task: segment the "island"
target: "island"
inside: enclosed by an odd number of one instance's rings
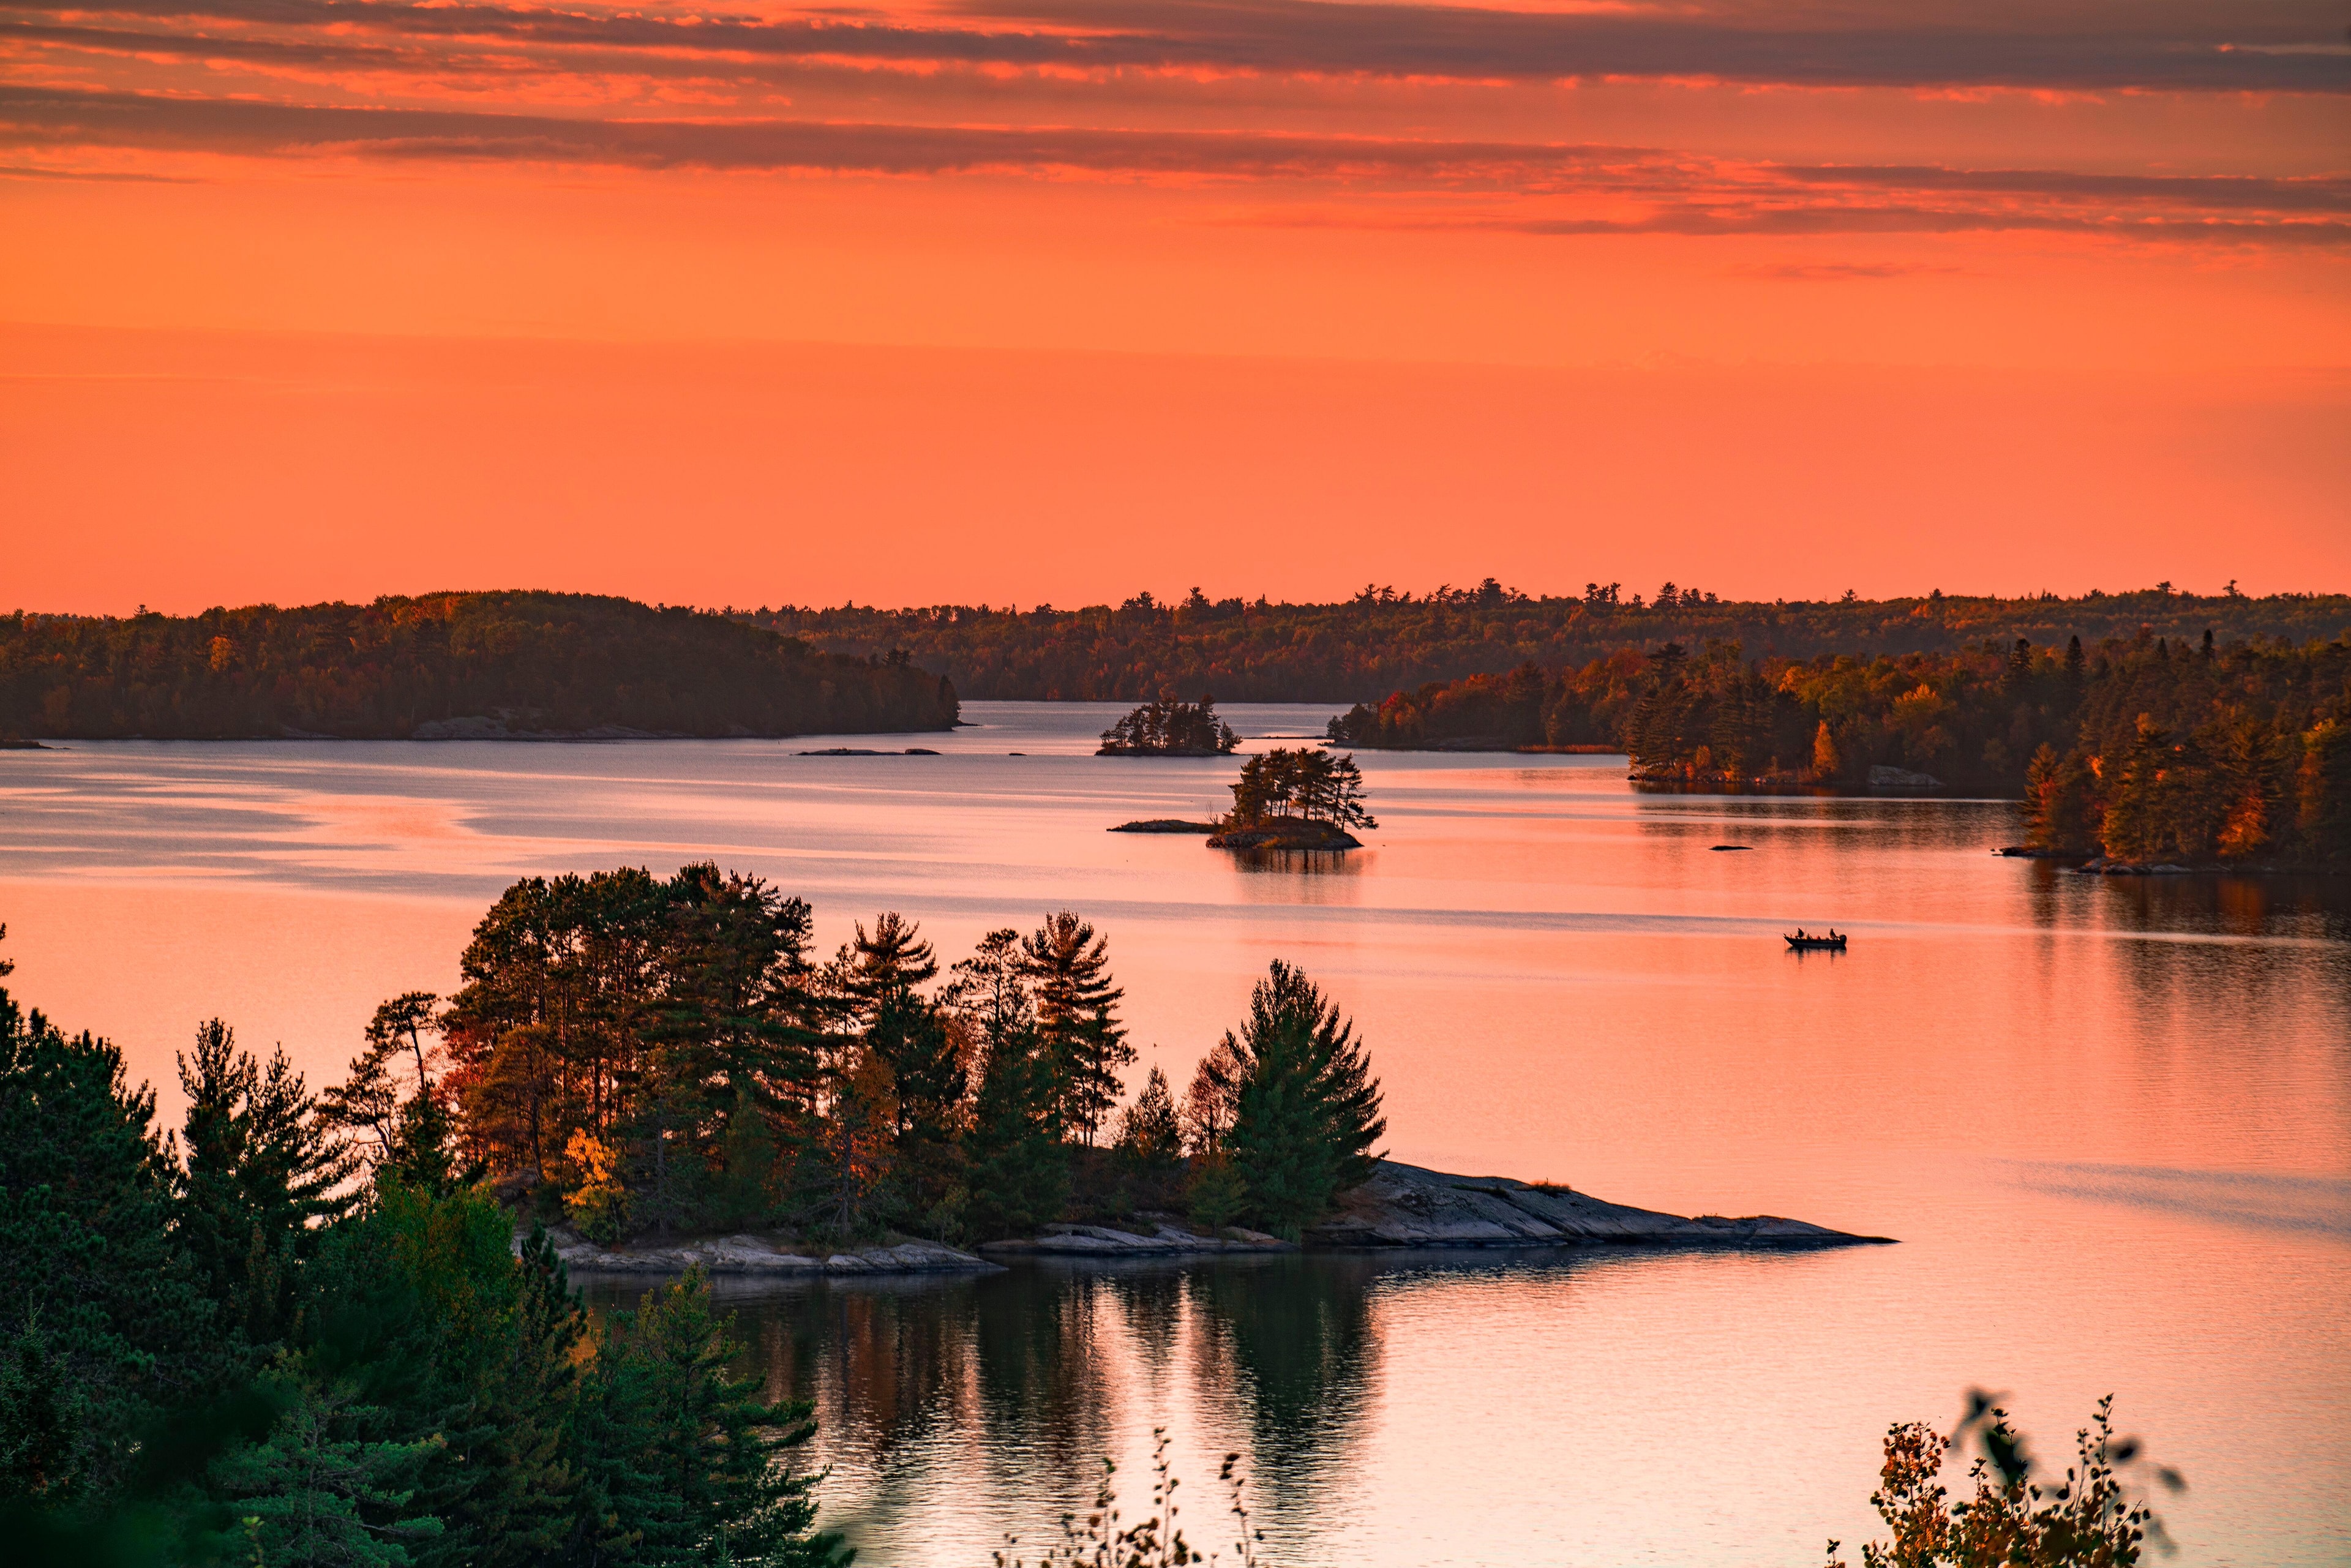
[[[1361,771],[1352,757],[1313,748],[1278,748],[1248,759],[1231,789],[1236,800],[1232,810],[1218,821],[1200,822],[1178,819],[1153,819],[1122,823],[1106,831],[1116,832],[1205,835],[1207,848],[1239,850],[1271,849],[1332,852],[1363,847],[1348,828],[1377,826],[1364,807]]]
[[[1102,733],[1097,756],[1214,758],[1236,751],[1239,738],[1234,730],[1216,714],[1213,696],[1205,694],[1196,704],[1177,700],[1171,692],[1135,708]]]

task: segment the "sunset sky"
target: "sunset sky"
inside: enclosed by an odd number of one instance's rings
[[[8,538],[0,607],[105,612],[499,585],[576,588],[699,603],[1102,601],[1142,589],[1311,599],[1496,575],[1534,592],[1672,576],[1738,597],[2132,588],[2351,589],[2351,16],[2314,0],[1707,0],[1493,6],[1265,0],[979,0],[923,5],[395,4],[388,0],[0,0],[0,517]]]

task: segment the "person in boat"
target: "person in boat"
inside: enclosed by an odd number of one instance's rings
[[[1799,941],[1808,939],[1805,931],[1800,927],[1795,934],[1796,937]]]

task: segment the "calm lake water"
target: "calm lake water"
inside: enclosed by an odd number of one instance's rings
[[[1386,1088],[1392,1154],[1444,1169],[1557,1179],[1616,1200],[1685,1212],[1775,1213],[1902,1239],[1899,1246],[1813,1254],[1290,1259],[1250,1266],[1021,1270],[984,1281],[729,1291],[758,1364],[820,1405],[826,1514],[877,1565],[984,1564],[1007,1531],[1039,1540],[1112,1456],[1141,1503],[1154,1426],[1168,1427],[1196,1542],[1220,1539],[1217,1460],[1238,1450],[1279,1564],[1812,1563],[1825,1538],[1864,1539],[1881,1433],[1896,1419],[1950,1420],[1969,1385],[2000,1388],[2044,1455],[2057,1455],[2100,1394],[2192,1488],[2166,1507],[2185,1564],[2351,1563],[2351,896],[2324,883],[2084,879],[1986,853],[2019,833],[2008,803],[1635,796],[1616,758],[1364,757],[1378,828],[1363,852],[1311,870],[1251,864],[1182,839],[1105,834],[1119,821],[1211,810],[1232,764],[1088,756],[1113,706],[975,703],[955,736],[717,743],[96,745],[0,756],[0,904],[17,994],[71,1025],[110,1033],[161,1089],[194,1024],[218,1013],[256,1046],[281,1040],[317,1082],[338,1075],[376,1000],[412,987],[447,990],[471,923],[515,875],[715,858],[810,897],[827,947],[882,908],[910,914],[951,957],[989,928],[1073,906],[1107,930],[1137,1044],[1180,1085],[1272,956],[1299,961],[1357,1017]],[[1245,734],[1319,734],[1322,707],[1235,707]],[[1778,931],[1832,924],[1855,935],[1849,956],[1789,955]],[[937,757],[800,758],[825,744],[935,746]]]

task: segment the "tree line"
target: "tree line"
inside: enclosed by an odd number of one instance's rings
[[[158,1129],[152,1089],[129,1084],[118,1049],[89,1034],[70,1035],[0,988],[0,1521],[10,1561],[28,1564],[339,1564],[360,1568],[745,1563],[839,1564],[848,1554],[813,1527],[812,1477],[789,1461],[813,1432],[805,1405],[772,1404],[728,1368],[737,1350],[697,1275],[649,1292],[635,1309],[588,1320],[543,1230],[517,1247],[514,1221],[467,1174],[429,1096],[402,1105],[377,1139],[346,1138],[351,1119],[312,1092],[279,1051],[261,1061],[215,1019],[178,1059],[188,1109],[175,1134]]]
[[[1617,584],[1588,583],[1581,593],[1528,595],[1491,580],[1419,593],[1370,586],[1347,600],[1312,604],[1211,597],[1197,589],[1176,600],[1139,592],[1121,603],[1070,608],[954,604],[884,610],[868,606],[761,608],[737,614],[838,653],[878,657],[901,649],[972,699],[1146,701],[1166,690],[1212,690],[1228,701],[1376,701],[1386,694],[1478,674],[1502,675],[1529,661],[1551,670],[1672,642],[1689,647],[1733,642],[1761,655],[1806,661],[1823,654],[1887,655],[1967,651],[1991,640],[2053,646],[2135,635],[2141,624],[2175,642],[2212,626],[2224,640],[2329,638],[2351,624],[2351,595],[2179,593],[2168,583],[2133,592],[2000,598],[1938,593],[1885,600],[1740,601],[1671,582],[1642,593]]]
[[[374,1147],[393,1145],[402,1103],[442,1105],[456,1148],[516,1206],[605,1241],[637,1233],[782,1227],[835,1241],[896,1231],[963,1244],[1025,1234],[1053,1221],[1144,1210],[1189,1211],[1214,1227],[1240,1220],[1293,1239],[1364,1175],[1384,1124],[1362,1047],[1328,998],[1295,969],[1277,964],[1259,988],[1248,1022],[1212,1051],[1181,1103],[1156,1069],[1125,1104],[1122,1074],[1135,1062],[1105,936],[1075,912],[1053,912],[1029,933],[1000,928],[946,967],[914,923],[884,912],[827,957],[811,950],[810,907],[759,881],[704,863],[660,879],[641,869],[517,882],[478,925],[460,964],[465,983],[444,1007],[421,995],[387,1002],[337,1111]]]
[[[1227,821],[1228,826],[1248,828],[1288,819],[1326,824],[1337,829],[1377,827],[1365,804],[1360,768],[1352,756],[1311,748],[1278,748],[1247,758],[1231,789],[1235,803]]]
[[[954,687],[891,650],[866,658],[819,652],[802,641],[718,613],[649,606],[619,598],[542,592],[483,592],[381,598],[371,603],[215,609],[193,616],[76,617],[16,613],[0,617],[0,735],[55,738],[275,738],[291,736],[399,738],[475,719],[518,732],[577,733],[601,729],[708,737],[950,728],[958,716]]]
[[[1865,788],[1876,766],[1930,775],[1953,789],[2027,800],[2032,843],[2126,860],[2351,864],[2351,633],[2323,641],[2173,639],[2142,629],[2085,649],[2078,636],[2054,647],[2021,639],[1949,653],[1748,659],[1738,643],[1714,643],[1694,654],[1675,643],[1548,672],[1536,665],[1401,692],[1332,721],[1333,740],[1360,747],[1614,745],[1629,753],[1637,779],[1718,790],[1781,786]]]

